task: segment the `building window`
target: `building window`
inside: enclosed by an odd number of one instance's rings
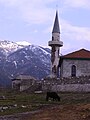
[[[76,66],[74,65],[72,65],[71,70],[71,75],[72,77],[76,77]]]

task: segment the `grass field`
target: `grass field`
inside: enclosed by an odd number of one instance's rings
[[[41,109],[46,106],[59,105],[69,105],[84,104],[89,104],[90,102],[90,93],[59,93],[57,94],[61,97],[61,101],[60,102],[54,101],[48,101],[47,103],[46,98],[46,94],[44,93],[38,94],[32,93],[34,94],[29,93],[31,94],[27,93],[21,93],[19,92],[17,93],[13,91],[1,91],[0,96],[3,96],[1,95],[5,96],[5,99],[0,99],[0,115],[5,115],[19,113],[25,112],[29,111],[28,112]],[[9,107],[6,109],[4,108],[2,111],[2,107]]]

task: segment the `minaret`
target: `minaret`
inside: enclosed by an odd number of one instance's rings
[[[59,51],[60,47],[64,46],[63,45],[63,43],[64,42],[60,41],[60,30],[58,18],[58,13],[56,10],[56,14],[53,28],[52,33],[52,41],[50,41],[49,40],[48,45],[51,46],[51,75],[55,77],[57,77],[58,73],[58,68],[60,56],[59,55]]]

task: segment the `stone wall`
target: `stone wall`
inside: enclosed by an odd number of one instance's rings
[[[49,78],[42,81],[42,90],[45,91],[54,91],[61,92],[59,91],[64,92],[90,92],[90,76],[83,76],[79,77],[67,78],[57,79],[54,78],[52,79]]]
[[[40,81],[36,80],[36,81],[31,80],[27,81],[27,80],[22,82],[22,84],[20,86],[20,91],[25,91],[29,92],[42,91],[44,92],[51,91],[61,92],[59,91],[64,92],[90,92],[90,76],[83,76],[79,77],[75,77],[71,78],[73,77],[67,78],[58,79],[60,78],[56,79],[57,78],[46,78]]]
[[[60,92],[60,91],[63,92],[90,92],[90,84],[67,84],[65,85],[54,85],[51,87],[51,91]]]

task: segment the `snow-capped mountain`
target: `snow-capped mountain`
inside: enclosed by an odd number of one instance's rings
[[[19,45],[26,46],[31,45],[29,42],[25,41],[18,41],[20,42],[15,42]]]
[[[19,45],[16,43],[8,41],[3,42],[1,43],[0,41],[0,49],[2,49],[2,53],[1,51],[0,56],[1,59],[3,55],[3,60],[0,61],[0,64],[1,68],[0,68],[2,75],[7,76],[6,80],[8,78],[14,78],[18,75],[22,74],[26,75],[30,75],[38,79],[44,78],[45,77],[50,74],[50,49],[48,48],[44,48],[40,46],[32,45],[27,46],[25,45],[26,46]],[[6,54],[7,56],[6,58],[5,55],[5,53],[7,53],[9,54]],[[13,46],[11,48],[7,46]],[[8,49],[6,52],[6,46]],[[13,53],[12,51],[13,49]]]
[[[8,74],[11,75],[16,76],[20,74],[25,74],[30,75],[38,79],[40,79],[44,77],[49,74],[50,70],[50,53],[46,51],[44,47],[44,50],[42,47],[33,45],[29,45],[31,46],[26,46],[26,47],[16,51],[17,52],[15,52],[11,54],[7,57],[7,60],[5,64],[5,70],[7,70]],[[7,69],[10,68],[12,69]]]
[[[3,41],[0,41],[0,48],[4,49],[5,53],[5,54],[9,54],[15,51],[24,47],[24,45],[18,44],[17,43],[5,40],[1,40]]]

